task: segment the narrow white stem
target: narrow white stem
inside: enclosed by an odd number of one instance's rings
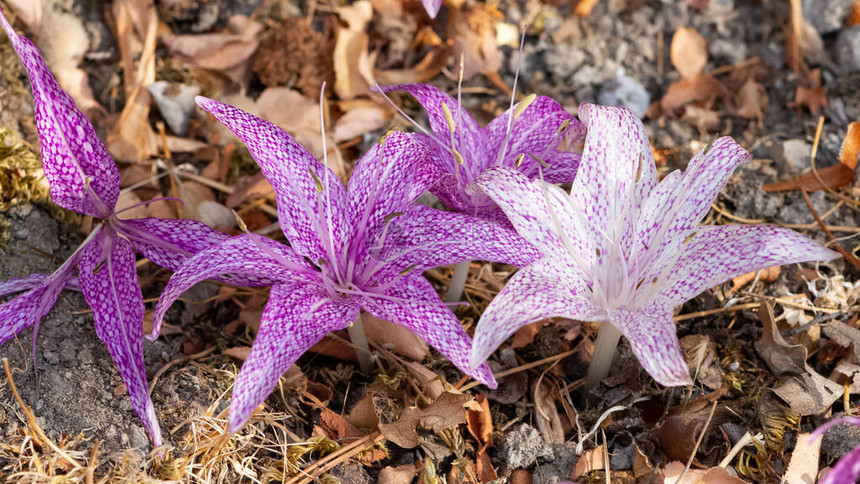
[[[454,268],[454,272],[450,283],[448,289],[445,300],[447,303],[459,302],[462,297],[470,266],[470,262],[467,261],[456,264]]]
[[[612,362],[616,353],[618,343],[622,334],[615,326],[608,322],[604,322],[600,326],[595,344],[594,354],[588,370],[584,389],[586,394],[602,380],[606,378],[609,374]]]
[[[373,365],[370,359],[370,351],[368,341],[362,324],[361,315],[359,315],[354,323],[347,328],[349,337],[355,348],[358,362],[362,373],[368,376],[372,375],[373,371]]]

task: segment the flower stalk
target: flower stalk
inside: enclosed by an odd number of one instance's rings
[[[370,350],[368,341],[363,326],[361,314],[356,319],[347,329],[351,343],[356,346],[355,351],[361,372],[366,376],[371,376],[373,372],[373,365],[370,358]]]
[[[459,302],[462,298],[471,262],[467,261],[456,264],[454,267],[453,274],[446,294],[445,301],[449,303],[454,303]]]
[[[594,351],[587,375],[584,389],[586,395],[602,380],[608,376],[616,353],[618,344],[622,335],[621,331],[609,322],[602,322],[599,328]]]

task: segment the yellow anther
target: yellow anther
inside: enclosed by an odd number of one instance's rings
[[[394,212],[389,214],[384,217],[384,222],[387,223],[396,218],[400,216],[405,214],[405,212]]]
[[[463,78],[464,76],[465,54],[466,53],[462,52],[459,60],[459,64],[458,83],[462,85]]]
[[[635,176],[634,183],[638,183],[641,177],[642,172],[643,154],[640,152],[638,160],[637,169],[637,171]]]
[[[520,153],[517,157],[515,161],[515,167],[518,168],[520,167],[524,159],[525,155],[524,153]]]
[[[400,276],[404,276],[416,268],[417,264],[413,264],[408,267],[402,270],[399,274]]]
[[[241,231],[247,233],[248,231],[247,225],[246,225],[244,221],[241,217],[235,210],[231,210],[232,213],[236,221],[237,225]]]
[[[321,193],[324,189],[324,187],[322,182],[318,176],[309,165],[308,167],[308,171],[314,182],[315,183],[317,192]]]
[[[457,148],[452,148],[452,152],[458,165],[462,165],[464,164],[464,160],[462,156],[456,149]]]
[[[565,119],[561,124],[558,129],[557,133],[560,135],[564,133],[569,127],[570,123],[570,119]]]
[[[385,132],[380,138],[378,142],[379,145],[384,145],[384,144],[387,139],[395,130],[392,129]]]
[[[456,128],[455,122],[453,118],[452,114],[447,104],[443,102],[442,104],[442,108],[446,122],[451,133],[454,133]]]
[[[684,243],[685,245],[690,243],[697,235],[697,232],[694,232],[690,234],[685,238]]]
[[[533,93],[523,99],[520,103],[518,103],[514,111],[513,118],[516,119],[523,114],[523,112],[536,100],[537,95]]]

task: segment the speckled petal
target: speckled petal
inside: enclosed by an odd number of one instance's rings
[[[213,115],[245,143],[276,193],[280,225],[285,235],[296,252],[317,262],[321,257],[327,260],[335,258],[331,254],[340,255],[342,249],[339,244],[345,239],[346,227],[343,220],[346,200],[345,188],[335,174],[326,168],[288,134],[273,124],[229,105],[198,96],[197,104]],[[318,192],[316,183],[311,170],[324,188],[322,192]]]
[[[0,283],[0,298],[16,293],[33,289],[46,283],[55,274],[30,274],[32,275],[22,277],[9,279]],[[65,282],[63,289],[81,291],[76,277],[69,277]]]
[[[30,326],[38,325],[39,321],[50,312],[60,293],[71,280],[80,259],[81,251],[79,248],[58,270],[51,274],[36,274],[32,276],[10,280],[10,284],[6,285],[0,297],[17,292],[25,285],[35,284],[40,278],[42,280],[28,292],[18,296],[0,305],[0,345]]]
[[[496,388],[497,384],[487,363],[473,369],[468,363],[472,342],[459,320],[443,303],[431,284],[419,274],[411,274],[401,279],[398,285],[390,289],[384,296],[363,298],[363,308],[375,317],[393,322],[410,330],[422,338],[449,360],[459,369],[473,378],[491,388]]]
[[[347,218],[351,226],[354,247],[359,242],[364,242],[366,237],[372,238],[380,232],[389,216],[404,211],[423,193],[439,179],[441,172],[427,161],[430,151],[424,139],[401,132],[392,132],[385,139],[384,144],[372,147],[357,163],[349,181]]]
[[[430,18],[436,18],[441,7],[443,2],[442,0],[422,0],[422,3],[427,13]]]
[[[165,287],[155,309],[153,323],[153,333],[146,338],[157,339],[164,315],[169,307],[187,290],[196,284],[206,279],[225,275],[253,282],[252,286],[265,286],[300,281],[318,281],[318,273],[301,257],[291,248],[262,236],[254,234],[244,234],[227,240],[223,243],[197,253],[181,265]]]
[[[566,183],[575,179],[578,168],[581,162],[581,153],[562,151],[555,151],[545,158],[545,162],[551,167],[548,169],[542,169],[542,179],[548,183]],[[539,176],[534,177],[539,179]]]
[[[180,219],[142,218],[139,219],[120,220],[116,225],[117,230],[131,241],[135,249],[154,263],[174,271],[188,258],[200,251],[224,242],[230,238],[227,234],[217,231],[203,223],[196,220]]]
[[[610,240],[621,240],[624,250],[629,249],[634,223],[643,200],[658,182],[650,144],[641,120],[626,108],[597,106],[585,103],[579,109],[580,118],[587,127],[587,134],[579,168],[571,190],[571,198],[583,216],[579,223],[586,239],[596,242],[596,249],[605,254],[609,252]]]
[[[324,291],[314,286],[285,285],[273,285],[251,352],[243,365],[235,383],[229,417],[229,431],[233,433],[238,431],[262,402],[268,397],[280,378],[300,356],[329,332],[345,328],[357,319],[360,309],[356,306],[346,306],[326,301]]]
[[[836,464],[819,482],[819,484],[856,484],[860,475],[860,446],[858,446],[840,459]]]
[[[582,236],[576,215],[577,207],[573,206],[567,193],[558,187],[538,180],[529,180],[522,174],[510,168],[494,168],[486,171],[475,183],[498,204],[508,217],[513,226],[522,237],[531,243],[547,258],[566,259],[572,256],[580,259],[581,278],[590,271],[594,242]]]
[[[537,178],[540,163],[528,155],[533,155],[547,162],[549,169],[541,168],[546,173],[554,172],[555,167],[551,161],[558,145],[563,138],[559,133],[559,129],[565,121],[569,123],[565,133],[569,132],[580,138],[570,142],[577,144],[582,141],[583,131],[579,121],[569,114],[558,102],[547,96],[538,96],[534,100],[517,119],[511,121],[512,110],[509,110],[495,118],[483,131],[488,141],[488,152],[495,157],[504,148],[508,124],[512,121],[510,134],[505,153],[498,166],[514,167],[516,158],[521,154],[525,155],[519,169],[523,173],[530,178]],[[573,181],[575,173],[561,182]],[[491,162],[495,163],[497,158],[493,158]]]
[[[583,282],[571,277],[553,261],[545,259],[533,263],[520,270],[508,281],[503,289],[491,302],[482,314],[476,329],[470,364],[473,366],[483,362],[506,340],[520,328],[533,322],[554,317],[563,317],[585,321],[605,321],[605,312],[590,301],[587,296],[588,290]]]
[[[709,288],[739,275],[773,266],[810,261],[827,261],[841,256],[800,234],[788,229],[765,225],[728,225],[724,226],[700,226],[694,230],[695,235],[685,247],[682,255],[672,267],[667,286],[659,295],[673,305],[679,304]]]
[[[648,373],[660,384],[666,386],[684,386],[692,383],[687,364],[681,351],[671,307],[664,307],[653,303],[635,312],[619,309],[611,313],[609,322],[618,328],[627,339],[634,354]]]
[[[431,268],[468,261],[479,260],[509,264],[519,267],[525,266],[541,256],[535,248],[512,229],[492,222],[459,213],[443,211],[420,205],[413,205],[404,214],[393,221],[386,236],[386,247],[381,256],[382,260],[391,261],[387,269],[394,274],[410,267],[419,273]]]
[[[58,84],[35,45],[29,40],[17,34],[0,9],[0,21],[27,72],[33,90],[36,124],[40,138],[42,159],[45,175],[49,182],[51,195],[55,203],[67,209],[101,218],[111,214],[118,198],[120,187],[119,171],[88,119],[77,107],[72,99]]]
[[[641,235],[639,241],[646,245],[658,244],[659,255],[654,260],[654,267],[661,267],[673,260],[683,244],[686,237],[701,221],[709,211],[714,200],[736,167],[750,160],[752,156],[729,137],[716,139],[707,153],[698,153],[690,162],[686,171],[677,175],[673,173],[667,176],[644,204],[638,230]]]
[[[381,86],[381,90],[386,93],[401,90],[410,94],[420,103],[427,113],[432,131],[436,139],[446,147],[451,147],[451,134],[444,113],[442,103],[446,104],[451,114],[455,124],[454,145],[469,165],[474,173],[478,173],[486,167],[485,162],[487,158],[487,141],[482,135],[482,131],[479,124],[466,109],[459,106],[456,99],[436,87],[426,84],[404,84],[389,86]],[[452,173],[454,169],[454,158],[445,150],[446,155],[444,159],[436,158],[437,163],[444,161],[439,167]]]
[[[79,267],[80,284],[85,299],[93,310],[96,332],[109,351],[127,388],[133,409],[149,433],[155,447],[161,445],[161,432],[148,391],[142,344],[142,331],[144,308],[143,299],[137,276],[134,253],[130,243],[107,228],[83,250]]]

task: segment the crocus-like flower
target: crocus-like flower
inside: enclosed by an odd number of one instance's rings
[[[471,365],[479,364],[520,326],[545,318],[560,317],[611,324],[627,338],[636,356],[653,379],[664,385],[684,385],[692,381],[680,349],[672,314],[674,307],[714,285],[741,274],[780,264],[838,258],[838,254],[790,230],[766,225],[698,226],[733,170],[752,156],[729,138],[719,138],[692,159],[685,172],[673,171],[658,184],[652,153],[643,124],[627,109],[584,104],[578,113],[587,127],[582,161],[569,195],[559,188],[539,180],[532,181],[510,169],[493,169],[476,182],[504,210],[519,233],[537,247],[543,257],[515,274],[483,314],[476,330]]]
[[[198,251],[229,238],[197,221],[152,219],[121,220],[114,211],[120,190],[119,171],[91,124],[69,95],[61,89],[35,45],[15,32],[0,9],[0,21],[29,76],[33,91],[36,121],[40,139],[44,170],[54,202],[67,209],[102,220],[71,257],[53,274],[37,274],[0,282],[0,297],[30,289],[25,293],[0,306],[0,345],[28,327],[34,326],[33,343],[34,356],[39,321],[49,312],[64,288],[80,290],[93,310],[96,332],[108,349],[128,390],[133,408],[149,433],[155,446],[161,445],[161,434],[149,395],[143,358],[142,337],[144,305],[135,265],[134,248],[154,262],[170,269],[176,269],[181,261]],[[234,283],[250,283],[254,281],[231,279]],[[77,267],[78,277],[73,277]]]
[[[200,97],[197,102],[243,140],[276,192],[280,225],[291,247],[248,233],[191,257],[171,278],[157,306],[153,322],[156,333],[167,308],[190,286],[216,274],[236,274],[273,285],[251,353],[236,378],[229,421],[230,432],[236,432],[275,386],[279,378],[298,357],[329,332],[349,327],[363,309],[375,316],[413,330],[463,371],[487,385],[496,386],[488,365],[466,366],[472,342],[453,313],[445,306],[421,272],[432,267],[478,258],[521,266],[533,261],[538,252],[512,230],[486,220],[411,204],[440,176],[434,166],[426,162],[428,151],[414,136],[395,131],[366,153],[356,165],[347,191],[337,177],[280,128],[231,106]]]
[[[556,183],[570,182],[574,179],[580,159],[580,153],[556,149],[563,143],[574,148],[581,142],[585,132],[583,126],[554,100],[545,96],[529,96],[482,128],[468,111],[453,97],[433,86],[422,84],[407,84],[378,88],[384,92],[403,90],[415,97],[427,112],[432,132],[418,135],[426,138],[426,144],[432,151],[431,159],[445,174],[430,190],[448,207],[457,211],[507,224],[507,219],[492,199],[474,186],[475,180],[488,169],[495,167],[508,167],[516,169],[529,179],[535,179],[541,171],[545,181]]]
[[[842,457],[828,473],[825,477],[820,480],[818,484],[855,484],[860,476],[860,445]],[[810,436],[812,438],[823,436],[827,430],[835,425],[844,424],[851,424],[860,427],[860,417],[852,417],[848,416],[831,420],[814,431]]]
[[[442,0],[422,0],[422,3],[427,13],[430,18],[435,18],[438,14],[443,2]]]

